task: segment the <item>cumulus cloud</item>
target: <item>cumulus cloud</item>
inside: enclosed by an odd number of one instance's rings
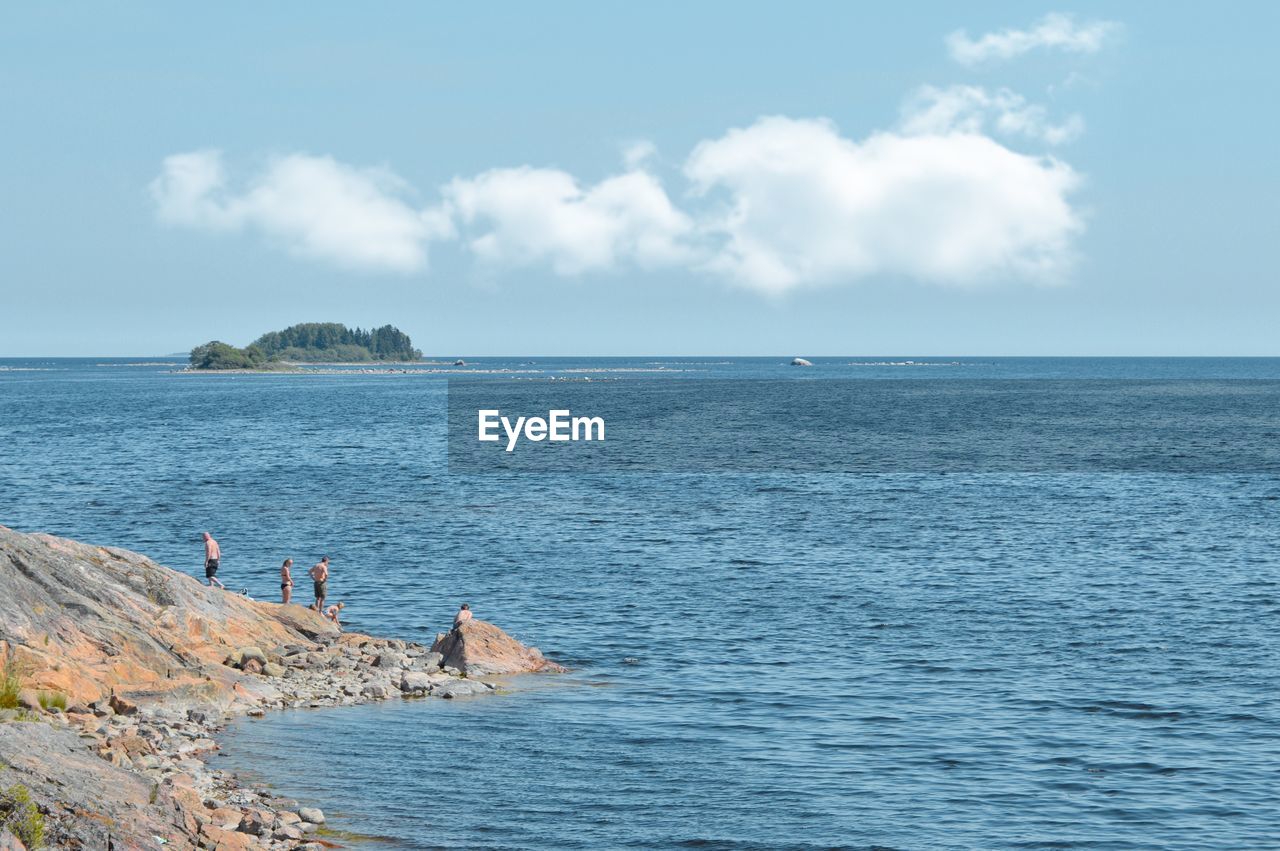
[[[276,159],[244,185],[231,184],[218,151],[197,151],[169,156],[151,187],[159,219],[166,224],[218,231],[252,231],[293,253],[358,269],[395,272],[422,271],[432,242],[455,241],[490,270],[543,266],[564,277],[637,268],[680,268],[719,276],[732,283],[771,294],[809,285],[853,282],[870,277],[909,278],[940,285],[965,286],[1004,280],[1053,281],[1071,266],[1073,240],[1083,226],[1070,200],[1081,179],[1071,167],[1055,157],[1024,154],[997,140],[1002,135],[1052,145],[1071,140],[1083,126],[1078,116],[1054,125],[1043,108],[1006,89],[923,87],[906,103],[897,128],[858,139],[846,138],[827,120],[768,117],[697,144],[682,165],[686,191],[678,206],[650,167],[656,152],[650,143],[637,143],[623,150],[624,170],[590,184],[563,169],[526,167],[493,169],[447,182],[428,206],[415,205],[410,187],[388,170],[353,167],[330,158],[297,153]]]
[[[1120,28],[1114,21],[1091,21],[1077,24],[1072,16],[1051,12],[1027,30],[1009,29],[984,34],[972,39],[964,29],[952,32],[945,41],[953,60],[965,65],[976,65],[984,62],[1009,60],[1038,49],[1053,49],[1075,53],[1096,53]]]
[[[400,272],[423,270],[431,242],[455,240],[490,269],[544,266],[565,277],[627,268],[683,268],[710,273],[759,292],[780,293],[804,285],[854,281],[878,274],[960,286],[1003,279],[1052,280],[1070,265],[1072,240],[1082,227],[1069,199],[1080,178],[1059,159],[1017,153],[985,133],[986,128],[1048,140],[1057,131],[1015,95],[974,89],[930,90],[905,112],[901,128],[856,140],[843,137],[828,120],[769,117],[698,144],[684,163],[687,202],[677,207],[657,177],[640,165],[652,155],[628,158],[634,167],[589,185],[560,169],[526,167],[494,169],[448,182],[432,207],[416,208],[404,183],[387,171],[355,168],[325,157],[296,154],[277,159],[241,189],[232,189],[217,151],[197,151],[168,157],[151,188],[161,222],[218,231],[254,230],[293,253],[361,269]]]
[[[702,228],[720,243],[706,266],[761,291],[781,292],[806,283],[856,279],[872,275],[905,276],[943,284],[964,285],[1007,276],[1045,280],[1058,276],[1070,262],[1071,239],[1082,226],[1067,197],[1078,185],[1078,175],[1062,161],[1017,153],[978,132],[954,128],[944,133],[877,133],[860,142],[842,137],[829,121],[770,117],[697,145],[684,169],[699,194],[724,194],[726,207]]]
[[[955,85],[943,88],[926,86],[920,88],[904,107],[902,129],[909,134],[943,134],[952,132],[981,133],[989,128],[1003,135],[1024,137],[1056,146],[1072,141],[1084,131],[1084,121],[1079,115],[1071,115],[1059,124],[1051,123],[1044,106],[1028,103],[1024,97],[1006,88],[992,91],[976,86]]]
[[[453,224],[437,211],[420,211],[404,200],[409,188],[401,179],[385,169],[355,168],[332,159],[299,153],[278,158],[238,192],[229,186],[220,152],[205,150],[173,155],[164,160],[161,173],[150,186],[159,219],[166,224],[225,231],[254,230],[294,254],[334,262],[351,268],[408,273],[426,268],[428,240],[451,236]]]
[[[592,186],[582,187],[574,176],[561,170],[524,167],[489,170],[473,178],[457,178],[444,188],[444,198],[464,231],[466,246],[488,264],[522,266],[546,262],[559,274],[570,275],[609,269],[629,262],[647,268],[681,262],[690,257],[686,240],[693,228],[690,218],[674,206],[656,177],[638,168],[608,178]]]

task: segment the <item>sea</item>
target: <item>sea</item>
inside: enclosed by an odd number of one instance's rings
[[[1186,392],[1177,404],[1214,428],[1207,440],[1227,457],[1245,434],[1257,450],[1280,446],[1280,359],[832,357],[794,368],[789,357],[479,358],[391,374],[339,368],[304,375],[182,374],[176,358],[0,359],[0,524],[137,550],[191,576],[201,576],[202,530],[219,538],[228,592],[276,600],[279,562],[294,557],[299,577],[323,554],[332,557],[332,590],[351,629],[430,643],[461,603],[571,668],[570,674],[515,678],[498,696],[278,712],[234,723],[214,764],[326,812],[333,840],[349,847],[401,849],[1280,849],[1280,477],[1274,467],[1132,468],[1110,462],[1063,467],[840,470],[788,462],[791,441],[761,434],[770,463],[711,469],[474,472],[449,466],[448,380],[608,382],[615,394],[639,393],[659,382],[740,381],[763,392],[787,382],[914,382],[917,395],[960,394],[1008,381],[1048,388],[1072,411],[1076,386],[1121,397],[1135,386],[1230,387],[1255,399],[1246,413],[1221,393]],[[671,445],[698,433],[696,420]]]

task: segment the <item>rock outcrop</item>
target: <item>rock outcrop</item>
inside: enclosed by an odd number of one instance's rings
[[[494,625],[483,621],[472,619],[448,633],[438,635],[431,650],[442,655],[442,667],[455,669],[470,676],[566,671],[563,667],[545,658],[537,648],[524,645]]]
[[[98,547],[40,534],[23,534],[0,526],[0,655],[14,654],[31,689],[61,692],[71,701],[90,703],[118,692],[149,700],[176,693],[213,702],[233,699],[235,684],[251,692],[261,691],[261,682],[222,664],[227,655],[246,646],[309,644],[314,637],[338,634],[335,626],[317,613],[299,606],[282,606],[207,587],[193,577],[168,569],[141,555],[116,548]]]
[[[46,535],[17,533],[0,525],[0,662],[17,671],[22,684],[17,708],[0,709],[0,790],[22,785],[48,822],[47,845],[60,848],[230,849],[320,849],[312,834],[325,821],[322,812],[240,784],[238,779],[203,762],[219,748],[213,736],[234,714],[261,715],[266,709],[346,705],[398,697],[453,698],[494,692],[495,685],[459,675],[562,669],[487,623],[462,631],[452,660],[415,642],[339,632],[334,624],[304,607],[257,601],[203,584],[133,552],[83,544]]]

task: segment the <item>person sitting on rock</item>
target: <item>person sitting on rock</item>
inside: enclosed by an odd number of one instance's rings
[[[291,568],[294,561],[290,558],[286,558],[284,561],[280,570],[281,576],[281,583],[282,603],[286,604],[290,603],[293,584],[294,584],[291,576]]]
[[[321,614],[324,610],[324,603],[327,593],[327,580],[329,576],[329,556],[324,556],[320,561],[310,569],[309,574],[313,580],[314,586],[315,602],[311,608]]]
[[[455,616],[453,624],[453,631],[458,631],[464,623],[471,620],[473,616],[468,603],[463,603]]]
[[[217,579],[216,574],[220,564],[220,547],[218,543],[209,532],[203,532],[203,536],[205,551],[205,568],[206,578],[210,587],[216,586],[225,589],[225,585]]]
[[[329,606],[324,612],[324,616],[334,622],[337,626],[341,627],[340,614],[341,610],[345,607],[345,603],[340,601],[335,605]]]

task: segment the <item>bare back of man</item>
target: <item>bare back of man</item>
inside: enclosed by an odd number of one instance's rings
[[[216,586],[225,589],[225,585],[217,579],[216,574],[220,564],[221,553],[219,544],[209,532],[203,532],[203,536],[205,552],[205,570],[206,578],[210,587]]]
[[[313,581],[314,586],[315,602],[312,607],[316,612],[324,613],[324,602],[327,595],[327,582],[330,574],[329,559],[326,555],[315,565],[310,569],[309,574]]]

